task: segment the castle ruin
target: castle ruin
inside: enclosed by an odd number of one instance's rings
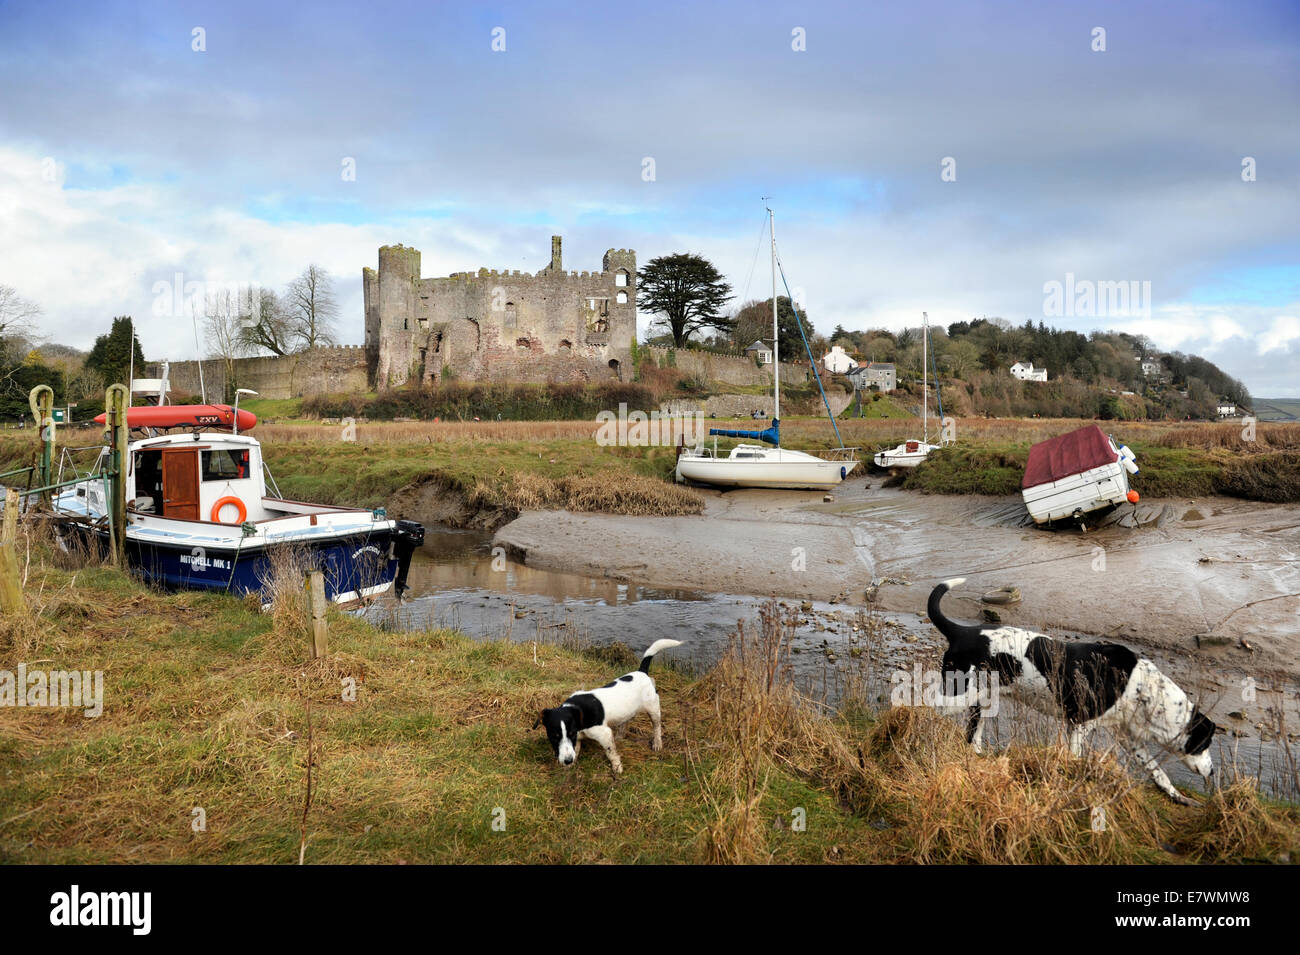
[[[378,270],[363,268],[365,350],[371,386],[381,390],[413,383],[426,384],[445,378],[538,382],[587,381],[623,376],[636,332],[636,251],[612,248],[604,254],[601,271],[566,272],[562,267],[561,236],[553,236],[551,263],[536,274],[485,269],[442,277],[421,278],[421,251],[398,244],[378,249]]]

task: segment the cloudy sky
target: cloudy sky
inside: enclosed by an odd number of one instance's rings
[[[770,277],[756,252],[770,195],[785,269],[818,330],[916,324],[923,309],[941,323],[981,315],[1147,333],[1160,347],[1205,354],[1263,397],[1300,396],[1300,6],[1293,2],[772,4],[767,2],[614,4],[270,3],[60,4],[0,0],[0,281],[43,307],[46,338],[86,348],[117,313],[135,315],[148,357],[193,358],[197,351],[188,315],[168,314],[166,283],[283,285],[311,261],[337,276],[343,341],[362,341],[360,271],[387,242],[420,247],[426,276],[487,266],[535,271],[548,262],[550,234],[564,235],[566,267],[592,270],[607,247],[635,247],[640,259],[689,249],[713,259],[741,296],[766,297]],[[1077,289],[1098,282],[1139,282],[1127,313],[1084,304],[1054,315],[1044,286],[1070,275]]]

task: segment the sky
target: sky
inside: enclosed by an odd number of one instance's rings
[[[565,267],[597,270],[606,248],[636,248],[639,260],[689,250],[713,260],[742,300],[770,295],[763,208],[772,205],[784,270],[817,331],[905,326],[991,316],[1081,330],[1116,329],[1149,335],[1159,349],[1202,354],[1245,382],[1256,397],[1300,397],[1300,3],[1049,3],[459,3],[0,3],[0,282],[41,306],[44,338],[87,349],[115,315],[133,314],[148,358],[186,359],[200,354],[184,293],[248,283],[281,288],[311,262],[335,275],[341,341],[362,342],[361,267],[376,267],[379,245],[401,243],[421,249],[425,276],[482,268],[537,270],[548,264],[551,234],[563,234]],[[1086,292],[1124,282],[1130,301]]]

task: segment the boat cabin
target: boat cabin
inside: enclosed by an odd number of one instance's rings
[[[266,493],[260,446],[255,439],[242,435],[196,433],[169,435],[132,442],[130,446],[130,464],[127,476],[127,497],[129,509],[135,512],[182,520],[195,520],[229,524],[263,520],[274,516],[263,503]]]

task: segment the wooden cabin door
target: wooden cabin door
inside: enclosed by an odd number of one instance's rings
[[[162,455],[163,493],[163,507],[162,512],[165,517],[195,520],[199,519],[199,459],[197,450],[163,450]]]

